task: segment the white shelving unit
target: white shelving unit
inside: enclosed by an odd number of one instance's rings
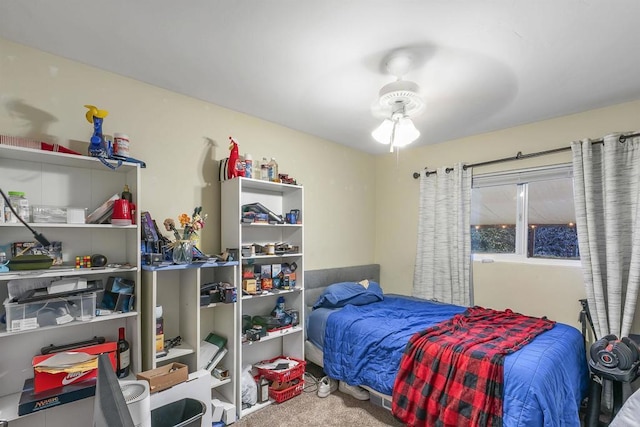
[[[0,419],[8,420],[17,425],[52,425],[45,414],[51,412],[53,420],[59,412],[56,408],[19,418],[17,404],[25,380],[33,376],[32,357],[40,353],[40,349],[51,344],[58,345],[87,340],[100,335],[108,341],[117,341],[119,327],[126,327],[126,335],[131,347],[131,368],[133,372],[141,371],[140,342],[140,319],[138,315],[140,308],[140,231],[137,224],[123,227],[102,224],[30,223],[31,227],[45,235],[48,240],[62,242],[63,266],[42,270],[12,271],[0,274],[0,301],[8,298],[8,282],[22,280],[73,277],[85,277],[90,280],[101,280],[104,286],[111,275],[135,281],[135,306],[133,311],[96,317],[88,321],[75,321],[57,326],[45,326],[34,329],[8,332],[5,324],[0,324],[0,345],[2,352],[0,359]],[[96,158],[0,145],[0,187],[4,191],[23,191],[31,205],[85,208],[89,213],[115,194],[120,194],[126,184],[137,199],[140,189],[140,165],[125,162],[114,170],[105,166]],[[19,241],[35,241],[31,232],[21,224],[0,223],[0,249],[10,254],[10,244]],[[75,269],[75,256],[104,254],[111,266],[89,269]],[[77,402],[60,407],[69,413],[69,419],[83,418],[93,401],[83,403]],[[139,214],[135,222],[139,225]],[[0,310],[4,314],[4,304]]]
[[[188,365],[190,373],[197,371],[206,362],[200,359],[200,344],[211,331],[227,339],[227,353],[219,364],[229,370],[229,378],[221,381],[211,375],[211,388],[217,391],[232,403],[236,404],[238,370],[236,351],[239,336],[237,326],[237,303],[216,303],[200,306],[200,288],[203,284],[215,282],[225,282],[236,286],[238,261],[230,262],[199,262],[182,265],[156,266],[142,265],[143,300],[142,305],[142,357],[144,370],[152,369],[175,361]],[[165,356],[157,357],[155,343],[156,329],[155,308],[158,304],[162,306],[165,341],[170,338],[181,337],[181,345],[171,348]]]
[[[221,188],[221,243],[222,249],[237,249],[240,263],[237,279],[239,294],[242,287],[242,265],[251,264],[255,265],[293,263],[297,264],[295,287],[287,290],[274,290],[258,295],[244,295],[239,300],[237,321],[239,334],[237,354],[239,369],[263,360],[272,359],[282,355],[304,360],[304,266],[303,253],[304,243],[303,222],[304,192],[301,186],[242,178],[237,178],[222,182]],[[298,310],[299,324],[295,327],[269,333],[258,341],[245,341],[242,336],[242,315],[254,316],[258,315],[269,316],[275,306],[279,296],[284,296],[286,309]],[[242,222],[242,205],[259,203],[278,215],[284,215],[295,209],[300,211],[297,224],[266,224]],[[241,250],[243,245],[275,243],[283,242],[299,248],[297,252],[277,255],[257,254],[253,256],[244,257]],[[238,384],[238,417],[245,416],[270,404],[272,400],[247,408],[242,408],[240,392],[242,386]]]

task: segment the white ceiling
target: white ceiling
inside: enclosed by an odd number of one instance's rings
[[[232,0],[137,0],[88,1],[84,0],[8,0],[0,2],[0,37],[242,112],[371,153],[385,153],[388,149],[371,138],[370,132],[382,121],[371,113],[381,87],[395,79],[385,71],[385,59],[398,50],[408,51],[414,56],[414,68],[404,77],[419,84],[426,103],[425,112],[414,120],[422,135],[414,145],[429,144],[628,101],[640,98],[640,0],[569,0],[386,0]]]

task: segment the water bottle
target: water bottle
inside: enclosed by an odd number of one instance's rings
[[[269,180],[269,163],[266,158],[267,157],[263,157],[261,164],[261,180]]]
[[[279,180],[278,177],[279,177],[278,172],[278,165],[275,159],[275,158],[272,157],[268,165],[269,165],[268,170],[269,181],[273,182],[277,182]]]
[[[11,204],[15,211],[22,220],[29,223],[29,203],[26,197],[24,192],[10,191],[8,193]],[[7,218],[7,222],[11,223],[15,223],[19,222],[18,218],[11,212],[11,216]]]
[[[250,178],[254,178],[253,173],[253,162],[251,154],[247,153],[246,155],[245,153],[245,177]]]

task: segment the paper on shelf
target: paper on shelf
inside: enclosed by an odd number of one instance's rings
[[[61,352],[34,365],[34,369],[39,372],[56,373],[64,372],[68,373],[77,372],[83,372],[97,368],[98,356],[81,352]]]

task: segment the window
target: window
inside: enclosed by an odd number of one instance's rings
[[[549,167],[482,175],[473,178],[471,209],[471,244],[473,253],[486,254],[511,254],[515,256],[531,258],[579,259],[579,253],[573,199],[573,182],[571,165],[560,165]]]

